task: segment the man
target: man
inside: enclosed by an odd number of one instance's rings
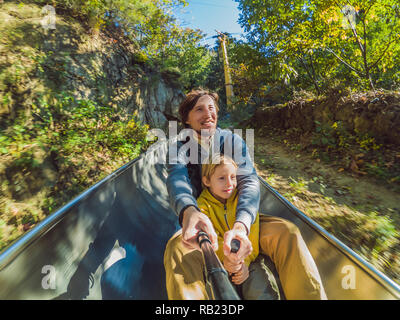
[[[217,127],[218,115],[218,95],[204,90],[192,90],[180,105],[179,110],[182,122],[188,130],[188,139],[184,142],[178,141],[175,147],[168,151],[177,150],[177,155],[169,154],[167,187],[172,208],[177,213],[182,228],[168,242],[164,256],[167,290],[169,299],[208,299],[210,295],[204,281],[202,257],[197,242],[198,231],[204,231],[208,234],[214,249],[218,248],[217,236],[210,220],[198,209],[196,199],[201,194],[201,161],[207,158],[211,152],[230,153],[238,165],[237,184],[239,198],[236,213],[236,220],[231,230],[224,235],[224,265],[229,272],[234,272],[233,268],[252,252],[251,243],[247,236],[251,225],[255,220],[259,208],[260,190],[257,174],[252,164],[247,147],[242,139],[228,130],[222,130]],[[276,265],[281,280],[285,295],[289,299],[322,299],[326,298],[316,266],[296,226],[288,221],[273,217],[264,217],[260,222],[260,248],[263,253],[268,255]],[[232,239],[240,240],[240,250],[236,253],[231,253],[230,243]]]

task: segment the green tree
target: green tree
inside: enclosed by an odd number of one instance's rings
[[[320,67],[315,56],[318,54],[318,44],[313,41],[316,25],[313,19],[313,11],[311,7],[305,6],[306,1],[248,1],[244,1],[238,1],[241,11],[240,22],[247,32],[247,37],[250,44],[265,54],[268,59],[274,59],[277,64],[281,78],[287,85],[296,80],[299,76],[304,74],[308,76],[307,81],[312,83],[317,93],[320,93],[318,70]]]
[[[400,5],[398,1],[390,0],[372,0],[368,1],[319,1],[318,6],[319,10],[317,14],[317,18],[324,27],[324,36],[320,46],[329,52],[363,82],[364,87],[369,86],[372,90],[374,87],[374,83],[385,77],[385,72],[389,69],[393,69],[394,55],[400,53]]]
[[[231,70],[234,86],[235,95],[239,101],[248,104],[260,105],[264,102],[271,86],[278,85],[280,81],[279,76],[276,72],[276,59],[271,55],[267,57],[261,52],[256,49],[251,45],[240,40],[239,41],[232,39],[229,46],[229,53]]]
[[[208,73],[208,67],[211,57],[209,50],[200,43],[205,38],[201,31],[180,27],[172,13],[181,7],[187,5],[186,0],[92,0],[88,1],[78,0],[62,0],[55,3],[56,8],[68,9],[74,15],[78,15],[84,18],[93,29],[109,28],[113,30],[119,29],[120,33],[130,38],[136,46],[139,58],[143,62],[147,62],[153,67],[162,71],[174,71],[181,75],[180,81],[185,88],[203,85]],[[33,2],[45,3],[45,0],[37,0]]]
[[[182,29],[176,26],[172,38],[169,45],[164,47],[158,58],[159,63],[161,64],[163,68],[170,69],[178,71],[181,75],[180,79],[182,84],[186,90],[196,87],[204,86],[207,77],[210,70],[210,64],[212,57],[212,52],[209,48],[202,45],[202,41],[204,38],[204,34],[199,30],[195,30],[188,28]]]
[[[342,81],[352,77],[354,85],[373,88],[376,82],[390,86],[393,82],[388,77],[395,74],[395,81],[400,67],[395,64],[400,48],[400,24],[399,3],[395,0],[348,1],[330,0],[298,0],[284,1],[262,0],[237,0],[241,13],[239,21],[246,31],[248,42],[262,52],[273,51],[275,56],[280,62],[281,73],[283,78],[294,81],[300,75],[314,86],[315,92],[320,93],[321,89],[321,84],[333,79]]]

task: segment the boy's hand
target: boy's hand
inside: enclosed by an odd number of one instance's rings
[[[229,275],[234,274],[240,271],[242,267],[242,264],[244,264],[244,261],[242,261],[239,263],[233,263],[233,262],[228,259],[230,258],[225,257],[224,262],[223,260],[224,267],[229,274]]]
[[[236,222],[231,230],[227,231],[224,235],[224,244],[223,248],[225,257],[229,258],[229,261],[236,265],[242,262],[252,251],[252,244],[248,238],[246,229],[244,225],[240,222]],[[231,253],[231,243],[232,239],[236,239],[240,241],[240,250],[236,253]]]
[[[232,282],[237,285],[239,285],[243,283],[249,276],[249,271],[247,266],[244,262],[241,266],[242,266],[240,270],[232,276]]]

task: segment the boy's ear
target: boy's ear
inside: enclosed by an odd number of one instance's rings
[[[208,187],[210,186],[210,184],[206,176],[203,176],[202,179],[203,184]]]

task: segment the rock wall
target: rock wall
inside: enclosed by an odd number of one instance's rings
[[[139,113],[139,117],[142,121],[148,123],[153,128],[159,128],[166,129],[168,126],[168,120],[178,120],[178,109],[180,102],[184,99],[184,94],[179,90],[170,87],[166,81],[156,75],[152,75],[148,82],[141,82],[139,88],[136,90],[135,101],[134,105],[127,106],[128,109],[137,109]]]
[[[14,51],[5,51],[8,47],[0,47],[0,64],[13,71],[16,65],[22,64],[26,74],[16,88],[8,106],[1,109],[0,117],[12,117],[15,108],[29,108],[34,98],[46,92],[72,92],[76,98],[87,98],[105,104],[113,105],[116,109],[123,110],[130,114],[137,110],[140,118],[152,127],[167,127],[167,120],[176,118],[179,104],[184,96],[175,78],[179,75],[163,73],[143,62],[143,53],[117,29],[109,29],[99,32],[94,32],[82,21],[77,20],[60,11],[56,11],[57,15],[55,29],[44,29],[40,23],[42,15],[40,6],[29,4],[20,7],[12,3],[6,3],[0,11],[0,15],[4,24],[0,28],[6,35],[7,40]],[[41,71],[37,70],[38,63]]]
[[[184,96],[179,85],[178,74],[171,72],[162,72],[150,63],[145,63],[146,55],[124,36],[122,30],[108,28],[105,32],[95,32],[86,25],[86,21],[80,21],[57,8],[55,29],[44,29],[41,23],[43,17],[40,6],[19,1],[8,1],[0,4],[0,211],[0,250],[41,220],[48,214],[80,193],[84,184],[97,182],[104,173],[110,173],[128,160],[119,156],[111,157],[111,150],[102,150],[99,142],[99,151],[94,154],[81,150],[77,145],[74,159],[67,160],[69,151],[53,150],[47,139],[43,145],[39,136],[30,136],[30,131],[41,116],[50,108],[63,107],[62,103],[56,104],[54,97],[63,94],[65,98],[90,99],[100,106],[111,106],[116,112],[111,121],[125,120],[136,111],[140,119],[151,127],[166,129],[168,120],[176,120],[180,103]],[[12,139],[12,148],[8,148],[8,142]]]
[[[64,43],[65,39],[69,39],[68,30],[63,31],[60,26],[54,36],[54,42],[50,38],[45,40],[46,50],[56,52],[58,57],[64,59],[64,83],[60,82],[66,89],[75,91],[76,95],[81,98],[95,99],[100,96],[108,97],[111,103],[131,114],[137,110],[140,119],[152,127],[161,128],[166,128],[168,119],[178,118],[178,107],[184,96],[179,86],[172,85],[168,75],[152,70],[136,60],[135,50],[132,44],[121,38],[115,39],[110,35],[96,35],[80,41],[76,48],[71,48]],[[67,59],[62,56],[65,50],[69,50],[70,54],[64,55]]]
[[[373,137],[379,142],[400,145],[400,94],[379,92],[375,94],[370,92],[343,96],[339,94],[332,94],[326,97],[309,101],[303,100],[299,100],[283,105],[268,106],[258,109],[251,120],[251,124],[258,128],[266,128],[270,127],[287,130],[291,128],[296,128],[301,135],[314,132],[316,127],[316,121],[330,125],[340,120],[348,132],[360,136],[367,134]]]

